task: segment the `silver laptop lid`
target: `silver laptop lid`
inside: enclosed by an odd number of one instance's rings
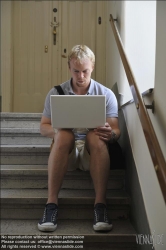
[[[94,96],[88,95],[51,95],[50,97],[51,111],[51,119],[53,128],[57,128],[55,129],[62,128],[95,128],[99,126],[104,126],[106,121],[106,101],[105,96],[101,95],[92,95]]]

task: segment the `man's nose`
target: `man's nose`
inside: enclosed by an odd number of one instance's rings
[[[84,77],[84,73],[83,72],[79,72],[79,77],[82,78]]]

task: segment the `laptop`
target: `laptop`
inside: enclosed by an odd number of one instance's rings
[[[75,128],[85,128],[90,129],[95,128],[99,126],[104,126],[106,121],[106,100],[104,95],[92,95],[94,96],[88,95],[51,95],[50,97],[51,111],[51,120],[53,128],[57,129],[60,128],[70,128],[74,129]]]

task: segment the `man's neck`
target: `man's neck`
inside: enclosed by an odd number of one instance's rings
[[[89,89],[90,85],[90,82],[88,86],[84,87],[78,87],[74,85],[74,87],[71,79],[71,84],[73,91],[76,95],[86,95]]]
[[[85,88],[81,87],[77,87],[79,88],[73,89],[73,92],[77,95],[86,95],[88,91],[89,87]]]

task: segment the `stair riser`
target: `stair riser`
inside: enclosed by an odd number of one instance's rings
[[[16,145],[16,146],[9,147],[7,146],[2,146],[1,148],[1,152],[0,156],[1,158],[1,165],[37,165],[39,164],[44,165],[48,163],[48,159],[50,151],[50,146],[45,145],[45,146],[40,145],[36,147],[35,144],[33,147],[28,145],[26,146],[21,147]]]
[[[1,128],[28,128],[26,129],[31,128],[36,128],[34,129],[40,128],[40,121],[36,121],[36,123],[34,120],[33,124],[30,120],[29,122],[25,121],[2,121],[1,126]]]
[[[2,113],[1,116],[1,128],[39,128],[40,126],[41,116],[43,115],[34,113],[30,114],[12,113]]]
[[[1,209],[1,219],[16,219],[20,220],[23,219],[27,220],[34,219],[39,219],[43,216],[44,208],[44,203],[42,206],[38,207],[34,207],[33,205],[25,206],[19,205],[17,208],[15,205],[13,209],[10,205],[10,208],[6,207]],[[70,205],[64,206],[62,208],[60,204],[59,206],[59,211],[58,218],[61,219],[81,219],[85,220],[89,219],[93,220],[94,213],[93,210],[93,206],[89,207],[87,204],[87,206],[81,205],[83,206],[76,206],[70,207]],[[126,208],[123,204],[123,206],[112,205],[110,210],[108,207],[108,211],[109,217],[110,219],[127,218],[128,218],[129,214],[129,208],[127,205]]]
[[[16,189],[14,188],[21,189],[25,189],[25,188],[29,189],[33,188],[32,189],[36,188],[39,189],[43,189],[47,188],[48,183],[47,178],[47,176],[43,179],[36,178],[36,179],[29,178],[25,179],[24,177],[20,178],[10,179],[10,175],[8,178],[3,178],[1,181],[1,188],[6,189],[12,189],[10,188]],[[93,185],[92,180],[82,180],[72,179],[70,180],[64,179],[63,183],[62,188],[67,189],[94,189]],[[110,182],[108,184],[108,189],[122,189],[124,185],[123,180],[110,180]]]
[[[25,134],[21,134],[18,136],[14,134],[9,136],[4,136],[2,133],[1,140],[1,145],[51,145],[51,139],[34,134],[35,135],[31,134],[27,135]]]
[[[5,165],[14,164],[12,165],[17,164],[22,164],[20,165],[26,164],[30,165],[30,164],[34,165],[47,164],[48,162],[49,153],[43,153],[43,155],[38,155],[28,154],[28,153],[24,155],[23,156],[21,152],[19,156],[19,154],[15,155],[9,155],[11,154],[2,155],[1,153],[1,164]]]
[[[1,124],[1,128],[31,128],[35,129],[33,128],[37,129],[40,128],[40,122],[39,120],[35,121],[22,121],[20,120],[16,121],[2,120]]]

